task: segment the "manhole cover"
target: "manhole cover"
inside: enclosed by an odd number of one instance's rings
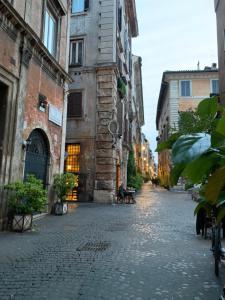
[[[94,251],[92,252],[104,251],[108,248],[110,247],[111,243],[109,242],[103,241],[99,241],[101,242],[88,242],[85,244],[81,246],[76,249],[78,251]]]

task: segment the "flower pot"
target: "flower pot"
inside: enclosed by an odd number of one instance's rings
[[[28,230],[30,230],[32,227],[33,216],[30,214],[26,215],[14,215],[12,223],[12,229],[13,231],[22,232]]]
[[[56,202],[54,205],[54,214],[57,215],[63,215],[67,213],[68,211],[68,204],[66,203]]]

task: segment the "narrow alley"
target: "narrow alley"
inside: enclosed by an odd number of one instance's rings
[[[0,232],[0,300],[13,299],[17,300],[34,299],[42,300],[47,299],[57,300],[82,299],[87,300],[96,299],[132,299],[139,300],[168,299],[182,299],[209,300],[218,299],[225,276],[225,266],[221,266],[221,275],[219,279],[214,276],[212,255],[210,251],[210,240],[205,240],[195,235],[195,219],[193,215],[195,204],[191,199],[190,195],[182,192],[172,192],[160,189],[152,189],[147,183],[140,194],[136,197],[137,203],[133,205],[122,204],[118,205],[77,204],[73,212],[62,217],[50,216],[36,222],[33,231],[21,234],[9,232]]]

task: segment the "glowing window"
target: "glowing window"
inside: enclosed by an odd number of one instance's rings
[[[65,163],[65,172],[68,172],[75,173],[80,171],[80,144],[68,144],[66,145],[66,149],[67,157]]]

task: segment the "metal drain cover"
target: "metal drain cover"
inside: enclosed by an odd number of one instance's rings
[[[77,248],[76,251],[91,251],[95,252],[108,250],[106,249],[109,248],[111,244],[110,242],[102,241],[98,242],[88,242],[85,244]]]

